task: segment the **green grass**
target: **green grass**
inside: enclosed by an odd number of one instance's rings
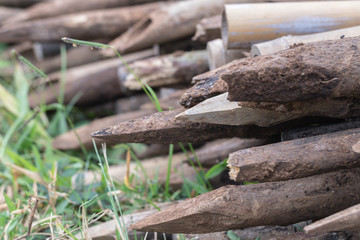
[[[78,123],[73,121],[75,108],[73,103],[67,106],[63,106],[63,98],[66,67],[66,54],[64,46],[62,51],[62,72],[61,85],[58,103],[40,106],[34,109],[30,108],[27,99],[31,83],[35,75],[47,79],[47,75],[23,57],[17,54],[13,61],[1,60],[2,66],[14,66],[14,74],[11,79],[0,77],[0,219],[0,239],[14,239],[27,233],[30,227],[29,221],[34,204],[29,204],[29,200],[35,197],[39,200],[31,229],[30,236],[26,239],[44,239],[50,236],[76,239],[75,234],[97,221],[105,221],[110,220],[109,211],[115,214],[119,226],[123,226],[122,215],[138,210],[149,204],[159,210],[156,203],[166,201],[173,201],[200,194],[208,191],[212,188],[208,180],[218,174],[223,167],[223,163],[216,166],[206,174],[197,159],[192,165],[198,173],[197,181],[193,182],[185,178],[183,189],[175,192],[170,188],[170,180],[172,167],[173,145],[169,146],[169,161],[165,185],[159,184],[158,175],[150,179],[134,152],[138,145],[130,144],[122,144],[110,149],[103,148],[103,157],[96,151],[87,151],[83,146],[81,151],[60,151],[53,148],[51,142],[54,137],[75,127]],[[138,170],[146,179],[140,178],[136,172],[132,171],[129,182],[133,189],[131,189],[122,182],[114,182],[108,173],[109,163],[126,162],[118,157],[130,148],[132,158],[136,163]],[[103,173],[102,182],[86,185],[79,180],[77,186],[72,186],[72,177],[87,170],[91,170]],[[156,94],[150,87],[144,84],[136,77],[158,110],[162,111]],[[113,48],[110,46],[76,40],[64,39],[68,42],[78,45],[83,45],[91,47]],[[124,226],[117,233],[118,239],[127,239],[127,230]],[[122,201],[112,193],[119,189],[122,193]],[[191,144],[188,144],[191,153],[195,155]],[[185,153],[190,157],[187,150],[181,145]],[[33,72],[26,74],[24,68]],[[133,73],[125,61],[124,65]]]

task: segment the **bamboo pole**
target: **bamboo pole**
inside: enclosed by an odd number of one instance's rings
[[[83,126],[76,128],[75,129],[62,134],[58,136],[53,140],[52,145],[54,148],[62,150],[73,150],[80,149],[82,144],[87,149],[91,149],[93,146],[91,135],[91,133],[99,129],[106,128],[106,127],[118,124],[120,122],[132,120],[132,119],[142,117],[155,112],[151,110],[140,110],[131,112],[117,115],[116,115],[103,118],[97,119]],[[95,141],[98,143],[100,141]]]
[[[235,136],[244,138],[265,137],[275,135],[280,131],[299,123],[291,123],[276,125],[269,128],[263,128],[255,126],[234,126],[198,123],[177,120],[175,116],[182,112],[182,109],[175,110],[157,113],[141,118],[130,121],[120,123],[114,126],[93,133],[92,137],[112,144],[119,143],[166,143],[189,142],[202,142],[218,138],[233,137]]]
[[[5,24],[10,24],[37,19],[47,18],[79,12],[95,10],[103,9],[107,9],[127,6],[135,4],[147,3],[157,1],[155,0],[107,0],[103,0],[99,1],[95,0],[80,0],[76,1],[70,0],[53,0],[51,1],[45,1],[35,5],[27,9],[21,14],[14,16],[6,21]]]
[[[137,6],[111,9],[99,10],[77,13],[49,18],[42,20],[42,19],[6,25],[0,28],[0,42],[17,42],[29,40],[36,41],[58,41],[63,37],[67,37],[81,39],[95,39],[100,37],[107,38],[107,37],[111,38],[116,36],[127,30],[131,26],[148,13],[167,4],[160,2]]]
[[[208,70],[207,53],[206,51],[196,51],[184,52],[180,51],[169,55],[164,55],[146,59],[141,61],[137,61],[131,64],[130,67],[137,77],[144,83],[145,83],[151,87],[163,87],[168,85],[185,84],[190,84],[192,77]],[[123,83],[124,86],[130,90],[140,90],[143,88],[131,72],[125,67],[120,67],[118,71],[119,80]]]
[[[117,68],[123,64],[121,59],[116,58],[114,59],[110,59],[81,66],[70,69],[66,72],[66,78],[64,90],[64,103],[66,104],[70,103],[75,96],[79,97],[76,103],[76,105],[82,106],[91,104],[104,102],[115,99],[127,92],[124,87],[122,87],[117,79]],[[31,93],[29,97],[29,103],[31,107],[44,103],[48,104],[57,102],[60,93],[61,83],[59,82],[46,87],[45,90]],[[123,56],[126,62],[131,62],[148,57],[153,56],[153,50],[151,49]],[[50,81],[55,81],[61,78],[61,71],[50,75],[49,77]]]
[[[353,37],[336,40],[332,40],[308,44],[267,56],[260,56],[255,58],[238,60],[233,61],[221,77],[227,83],[229,90],[229,101],[235,101],[276,102],[286,102],[299,101],[323,97],[329,98],[342,97],[350,98],[353,97],[358,97],[360,76],[357,58],[360,59],[360,37]]]
[[[312,34],[296,36],[289,35],[269,41],[252,45],[251,50],[251,55],[252,57],[271,54],[287,49],[291,48],[293,46],[314,42],[329,40],[334,40],[339,39],[342,37],[354,37],[360,35],[360,26],[356,26],[354,27],[346,28],[330,31]]]
[[[304,177],[345,168],[360,167],[359,159],[360,155],[352,150],[352,146],[360,139],[360,128],[348,130],[289,141],[282,142],[238,151],[230,154],[228,162],[230,169],[230,178],[238,182],[247,181],[279,181]]]
[[[223,42],[221,39],[217,39],[209,42],[208,41],[207,47],[207,51],[209,56],[208,61],[209,59],[209,66],[210,70],[212,70],[222,66],[236,59],[247,57],[244,52],[246,50],[236,49],[225,49]]]
[[[250,47],[250,44],[274,39],[286,35],[297,35],[328,31],[343,28],[359,25],[360,21],[360,1],[335,1],[315,2],[294,2],[272,3],[248,4],[240,4],[226,5],[223,13],[222,24],[222,38],[226,48],[230,49],[235,48],[243,48]]]
[[[357,184],[360,180],[360,169],[349,170],[330,173],[304,178],[280,182],[276,182],[239,186],[234,185],[222,187],[218,189],[180,203],[165,209],[158,213],[149,216],[135,224],[131,225],[131,229],[141,231],[158,231],[170,233],[203,233],[221,231],[263,225],[286,225],[309,219],[318,219],[356,204],[360,201],[360,189]]]
[[[304,229],[306,233],[320,233],[338,231],[353,230],[360,231],[360,204],[351,207],[334,214],[318,221],[311,224],[305,227]]]

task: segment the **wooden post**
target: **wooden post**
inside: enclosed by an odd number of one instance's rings
[[[21,14],[12,17],[7,20],[4,24],[13,24],[19,22],[28,21],[30,20],[48,18],[63,15],[80,12],[94,10],[114,8],[127,6],[135,4],[145,3],[157,1],[155,0],[117,0],[103,0],[99,1],[95,0],[80,0],[76,1],[68,0],[54,0],[50,1],[44,1],[37,4],[27,9]]]
[[[360,230],[360,204],[356,205],[339,212],[320,220],[309,225],[304,228],[305,232],[310,234],[315,233],[320,233],[338,231],[352,230],[356,230],[356,231]]]
[[[243,138],[258,138],[270,136],[278,134],[280,131],[299,123],[289,123],[276,125],[270,128],[263,128],[255,126],[234,126],[200,123],[196,123],[185,121],[180,121],[174,117],[183,111],[182,108],[177,110],[168,111],[157,113],[141,118],[130,121],[120,123],[114,126],[93,133],[91,137],[111,143],[166,143],[189,142],[202,142],[218,138],[233,137],[235,136]]]
[[[189,84],[194,76],[204,72],[208,71],[207,52],[205,51],[198,51],[184,52],[180,51],[173,54],[155,57],[132,63],[130,67],[137,77],[144,83],[145,83],[151,87],[163,87],[168,85],[183,84]],[[123,82],[123,85],[130,90],[141,90],[142,88],[140,84],[129,70],[125,67],[120,67],[118,71],[119,81]]]
[[[358,25],[360,21],[360,2],[356,1],[333,1],[319,2],[316,1],[312,2],[293,2],[271,3],[249,4],[238,4],[226,5],[223,13],[222,24],[222,37],[226,48],[230,49],[235,48],[245,48],[250,47],[250,44],[274,39],[282,36],[291,34],[296,35],[328,31],[336,29],[344,28]]]
[[[36,41],[59,41],[63,37],[92,40],[101,37],[107,38],[107,37],[111,38],[116,36],[127,30],[131,26],[148,13],[160,7],[165,5],[165,3],[152,3],[150,4],[120,8],[100,10],[96,10],[87,12],[76,13],[49,18],[42,20],[35,20],[2,26],[0,29],[0,42],[17,42],[29,40]]]
[[[299,101],[323,97],[327,98],[344,97],[349,98],[353,97],[357,98],[360,87],[358,83],[360,81],[359,62],[356,60],[360,58],[360,37],[354,37],[307,44],[271,55],[233,61],[226,71],[220,77],[228,84],[230,101],[280,102],[286,102]]]
[[[356,26],[354,27],[346,28],[330,31],[312,34],[306,35],[294,36],[290,35],[279,38],[269,41],[252,45],[251,50],[251,55],[252,57],[271,54],[287,49],[291,48],[293,46],[314,42],[329,40],[333,40],[340,39],[342,36],[347,37],[354,37],[360,35],[360,26]]]
[[[345,168],[360,167],[359,159],[360,155],[352,150],[352,146],[360,139],[360,128],[327,134],[282,142],[238,151],[230,154],[228,162],[230,169],[230,178],[238,182],[247,181],[278,181],[304,177]]]
[[[238,186],[233,185],[222,187],[213,191],[185,201],[165,209],[158,213],[149,216],[131,226],[132,230],[145,231],[158,231],[170,233],[202,233],[213,232],[264,225],[287,225],[301,221],[311,219],[318,219],[356,204],[360,201],[360,189],[357,184],[360,180],[360,169],[352,169],[304,178],[280,182],[276,182]]]
[[[99,103],[113,100],[126,92],[125,88],[122,87],[117,79],[117,68],[123,64],[122,59],[115,58],[85,65],[70,69],[67,71],[66,76],[64,96],[64,103],[68,105],[75,96],[79,96],[79,100],[75,103],[80,106],[88,105],[94,103]],[[61,85],[60,83],[55,83],[45,88],[45,90],[38,92],[33,92],[29,97],[30,106],[36,106],[42,103],[48,104],[57,102]],[[135,53],[124,56],[125,61],[129,62],[148,57],[153,56],[153,50],[146,50]],[[50,81],[55,81],[61,78],[61,71],[50,75],[49,77]],[[103,81],[99,81],[100,78]]]

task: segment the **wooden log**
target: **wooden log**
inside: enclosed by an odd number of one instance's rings
[[[290,234],[287,236],[278,237],[274,238],[269,238],[269,240],[324,240],[333,239],[342,240],[351,239],[355,240],[360,236],[356,233],[348,232],[337,232],[325,233],[311,234],[307,234],[299,232],[299,233]]]
[[[116,36],[127,30],[131,26],[148,13],[158,8],[167,5],[164,3],[152,3],[143,5],[129,7],[90,11],[54,17],[43,20],[40,19],[26,22],[6,25],[0,28],[0,41],[5,42],[17,42],[29,40],[36,41],[58,41],[63,37],[67,37],[81,39],[95,39],[100,37],[111,38]]]
[[[20,14],[23,10],[19,8],[16,8],[4,7],[0,5],[0,25],[4,23],[3,22],[9,18],[9,17]]]
[[[25,8],[34,4],[47,1],[48,0],[0,0],[0,6],[14,7]]]
[[[225,93],[206,100],[178,115],[176,118],[193,122],[198,122],[231,125],[244,125],[253,124],[259,126],[267,126],[306,116],[319,116],[337,118],[345,118],[358,117],[360,108],[360,100],[356,99],[316,99],[307,101],[287,103],[283,104],[273,103],[236,102],[231,102],[227,99],[229,93]]]
[[[279,181],[310,176],[317,174],[334,171],[340,169],[358,167],[360,166],[359,159],[360,155],[352,150],[352,146],[360,139],[360,128],[343,131],[283,142],[238,151],[230,154],[228,162],[230,169],[230,179],[240,182],[245,181]]]
[[[360,128],[360,121],[356,120],[352,120],[350,121],[337,123],[322,125],[315,126],[311,126],[299,128],[290,129],[285,131],[281,133],[281,141],[287,141],[296,139],[309,137],[324,134],[336,132],[356,128]]]
[[[143,94],[139,94],[131,96],[127,96],[123,98],[117,100],[115,104],[116,106],[116,112],[117,114],[121,114],[125,113],[139,110],[143,105],[148,103],[153,105],[149,98],[146,94],[142,93]],[[150,109],[155,109],[155,107],[153,108],[147,108]],[[146,108],[141,108],[144,109]]]
[[[194,76],[204,72],[208,71],[207,52],[205,51],[198,51],[184,52],[180,51],[173,54],[155,57],[132,63],[130,67],[137,77],[144,83],[145,83],[151,87],[161,87],[169,85],[184,84],[189,84]],[[125,67],[118,68],[119,81],[122,81],[124,86],[130,90],[141,90],[142,88],[140,84],[129,70]]]
[[[211,167],[216,164],[222,161],[229,156],[230,153],[243,149],[251,148],[257,146],[259,146],[274,142],[276,138],[252,139],[229,138],[231,139],[221,139],[206,143],[205,145],[200,148],[195,150],[196,156],[200,162],[204,167]],[[195,161],[194,156],[190,160]]]
[[[114,8],[127,6],[137,4],[152,2],[157,0],[129,0],[104,0],[100,1],[94,0],[89,0],[85,1],[81,0],[77,1],[67,0],[54,0],[52,1],[45,1],[35,5],[29,8],[21,14],[20,14],[8,19],[5,23],[8,24],[13,24],[19,22],[27,21],[36,19],[49,18],[57,16],[80,12],[94,10]]]
[[[304,44],[314,42],[329,40],[333,40],[340,39],[341,36],[348,37],[354,37],[360,35],[360,26],[346,28],[330,31],[312,34],[296,36],[289,35],[285,36],[269,41],[252,45],[251,50],[251,55],[252,57],[271,54],[278,52],[282,50],[288,49],[295,45]]]
[[[175,116],[182,112],[183,112],[182,108],[176,110],[157,113],[148,116],[119,124],[93,133],[92,137],[112,144],[119,143],[166,143],[189,142],[202,142],[215,139],[228,137],[255,138],[265,137],[275,135],[283,129],[294,125],[294,123],[289,123],[276,125],[270,128],[264,128],[250,125],[246,126],[233,126],[191,122],[178,120]]]
[[[165,209],[158,213],[149,216],[135,224],[131,225],[131,229],[141,231],[161,231],[169,233],[203,233],[221,231],[233,229],[264,225],[286,225],[297,222],[310,219],[318,219],[341,210],[358,203],[360,200],[360,188],[357,186],[360,179],[360,169],[352,169],[350,170],[328,173],[311,177],[280,182],[276,182],[239,186],[226,186],[191,199],[186,200],[171,207]]]
[[[235,3],[244,2],[244,0],[200,0],[202,1],[193,0],[191,1],[185,1],[162,7],[143,18],[125,33],[111,42],[110,45],[114,46],[117,50],[123,53],[130,52],[153,46],[155,44],[159,44],[172,41],[193,35],[196,29],[196,25],[202,18],[213,16],[220,14],[225,3]],[[108,56],[114,55],[114,52],[105,50],[104,54]]]
[[[360,53],[359,49],[360,45],[360,37],[349,38],[312,43],[286,50],[273,55],[256,57],[256,58],[236,60],[232,62],[232,66],[229,66],[226,72],[220,76],[228,84],[229,90],[229,101],[235,101],[276,102],[284,102],[299,101],[323,97],[327,97],[331,98],[338,97],[358,97],[359,85],[357,84],[360,79],[359,64]]]
[[[80,149],[82,142],[85,148],[89,149],[93,148],[92,138],[91,137],[91,133],[97,130],[110,126],[115,125],[120,122],[132,120],[132,119],[142,117],[146,115],[150,114],[154,112],[153,110],[140,110],[131,112],[103,118],[97,119],[83,126],[79,127],[75,129],[62,134],[58,136],[53,140],[52,145],[54,148],[62,150],[71,150]],[[100,141],[95,141],[98,143]],[[78,140],[80,139],[81,143]]]
[[[246,4],[238,4],[226,5],[223,13],[222,24],[222,38],[227,49],[238,48],[245,48],[250,47],[250,44],[260,42],[271,40],[286,35],[294,35],[316,33],[359,25],[360,21],[360,17],[358,13],[360,10],[360,3],[352,1],[335,1],[315,2],[288,2],[276,3]]]
[[[338,231],[353,230],[360,231],[360,204],[351,207],[334,214],[309,225],[304,228],[305,232],[310,234],[315,233],[320,233]]]
[[[162,109],[163,110],[167,111],[169,110],[181,108],[181,106],[179,103],[179,99],[185,92],[187,90],[181,89],[167,96],[161,97],[159,100],[160,106]],[[141,109],[155,109],[155,105],[152,103],[147,103],[143,105],[142,104]]]
[[[66,73],[66,78],[64,96],[64,103],[67,104],[77,95],[79,98],[75,105],[82,106],[91,104],[104,102],[115,99],[120,96],[126,93],[125,89],[122,87],[117,79],[117,68],[123,64],[122,60],[118,58],[105,60],[70,69]],[[44,103],[48,104],[57,102],[58,95],[61,84],[59,83],[55,83],[45,88],[45,91],[35,92],[29,96],[29,103],[31,107]],[[131,62],[148,57],[153,56],[153,50],[146,50],[135,53],[124,56],[125,62]],[[55,81],[61,77],[61,71],[50,75],[49,77],[50,81]]]
[[[204,18],[196,25],[196,30],[195,34],[192,38],[192,40],[197,41],[204,42],[206,43],[212,40],[216,39],[221,38],[221,15],[216,15],[216,16]]]
[[[212,70],[222,66],[236,59],[247,57],[245,53],[244,54],[245,50],[237,49],[225,49],[225,47],[222,40],[220,39],[210,41],[207,45],[207,49],[209,57],[209,64],[210,70]]]

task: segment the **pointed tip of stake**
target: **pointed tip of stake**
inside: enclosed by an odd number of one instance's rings
[[[109,127],[110,128],[106,128],[92,133],[91,136],[97,138],[95,137],[100,137],[104,136],[111,135],[111,128]]]

